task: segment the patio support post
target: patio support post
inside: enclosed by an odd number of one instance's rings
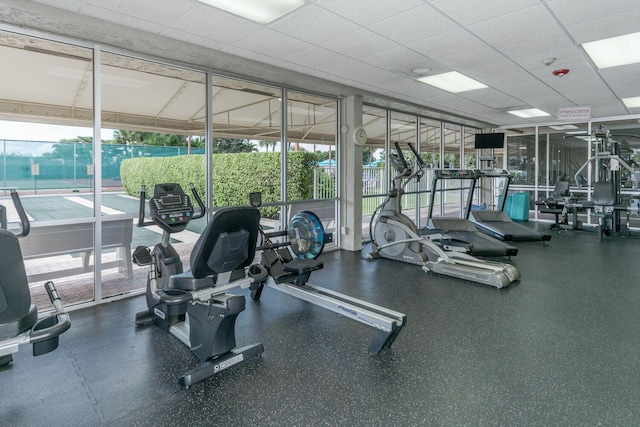
[[[355,144],[352,135],[354,130],[362,125],[362,96],[347,96],[342,103],[342,123],[340,135],[339,158],[341,163],[340,172],[341,199],[340,208],[340,245],[343,250],[357,251],[362,248],[362,165],[363,160],[362,147]]]

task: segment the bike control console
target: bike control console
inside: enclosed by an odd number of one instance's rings
[[[175,233],[184,230],[189,222],[193,217],[194,209],[189,196],[185,194],[180,185],[175,183],[169,184],[160,184],[154,186],[153,195],[149,201],[150,210],[152,219],[160,228],[169,233]]]

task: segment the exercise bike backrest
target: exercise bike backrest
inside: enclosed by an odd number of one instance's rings
[[[32,303],[28,280],[18,238],[28,235],[30,230],[29,220],[15,189],[11,189],[11,197],[21,223],[21,230],[18,234],[8,230],[6,207],[0,204],[0,343],[0,367],[13,361],[12,354],[18,351],[19,346],[25,344],[33,344],[33,356],[39,356],[55,350],[58,346],[60,335],[70,328],[70,319],[63,306],[59,295],[52,281],[47,281],[44,286],[55,311],[49,316],[38,318],[37,307]]]
[[[0,205],[0,249],[4,263],[0,264],[0,274],[3,278],[0,282],[0,323],[11,321],[16,319],[23,313],[28,311],[31,304],[31,300],[24,266],[21,255],[20,247],[17,238],[27,236],[30,230],[30,224],[16,190],[11,188],[11,197],[23,228],[20,233],[14,233],[8,230],[7,209],[4,205]],[[5,333],[0,332],[0,340],[4,337]],[[4,328],[0,327],[0,331]]]
[[[203,217],[206,213],[206,209],[204,203],[197,192],[193,183],[189,184],[191,190],[200,212],[196,213],[190,198],[184,191],[179,184],[175,183],[156,184],[153,189],[153,193],[149,201],[151,221],[146,220],[145,204],[146,200],[146,187],[142,184],[140,192],[140,201],[139,216],[137,226],[140,227],[152,225],[156,225],[160,227],[166,235],[183,231],[191,220]]]

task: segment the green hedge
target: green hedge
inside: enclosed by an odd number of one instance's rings
[[[277,202],[281,200],[281,154],[277,152],[269,153],[229,153],[213,155],[213,206],[228,206],[248,204],[248,193],[261,191],[264,203]],[[177,182],[188,192],[188,183],[193,182],[201,195],[205,198],[205,158],[203,154],[160,158],[134,158],[123,160],[120,172],[123,187],[128,194],[138,197],[141,185],[146,185],[149,193],[155,184],[170,182]],[[289,152],[288,157],[288,200],[304,200],[313,198],[313,169],[316,159],[314,153],[304,152]],[[275,217],[278,211],[277,207],[262,211],[263,216]]]
[[[174,182],[180,184],[187,193],[189,193],[189,183],[193,182],[200,195],[205,196],[205,155],[184,155],[186,156],[164,157],[136,158],[123,159],[120,169],[121,182],[124,190],[129,194],[139,198],[141,185],[145,185],[147,189],[147,194],[150,194],[155,184]]]

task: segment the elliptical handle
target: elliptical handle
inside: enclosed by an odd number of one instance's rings
[[[137,227],[141,227],[151,225],[155,223],[152,221],[145,221],[146,211],[145,213],[146,193],[146,189],[145,185],[141,185],[140,191],[139,214],[138,221],[136,225]]]
[[[408,145],[412,152],[413,152],[417,162],[420,168],[424,168],[425,167],[425,163],[418,151],[415,148],[412,143],[408,143]]]
[[[394,144],[400,160],[404,169],[409,169],[409,168],[408,164],[403,154],[398,142],[396,141]]]
[[[27,215],[20,200],[19,195],[16,189],[10,189],[11,197],[17,212],[20,219],[22,230],[16,237],[24,237],[28,235],[30,231],[30,223]]]
[[[197,191],[194,184],[189,182],[189,186],[196,201],[199,207],[200,211],[199,213],[194,215],[191,219],[197,219],[203,217],[206,213],[206,208],[204,203]]]

